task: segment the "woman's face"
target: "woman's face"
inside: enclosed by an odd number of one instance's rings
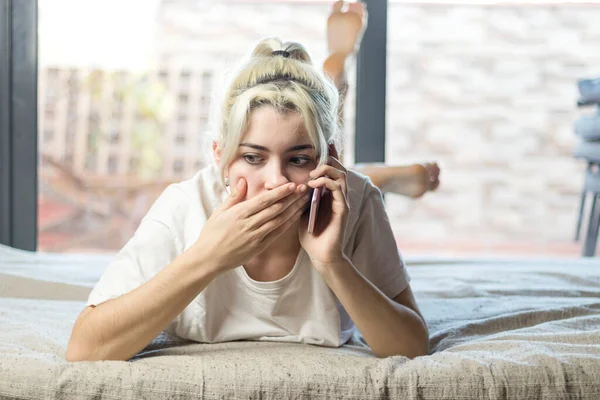
[[[265,106],[259,108],[252,112],[249,126],[237,150],[237,154],[226,172],[231,185],[235,185],[241,177],[247,181],[248,189],[245,200],[267,191],[294,181],[297,185],[305,183],[309,180],[309,173],[316,168],[316,151],[310,140],[302,119],[299,114],[291,112],[281,113],[272,107]]]

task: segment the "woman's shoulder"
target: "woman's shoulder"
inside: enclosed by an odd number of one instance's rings
[[[347,171],[347,185],[348,199],[351,209],[360,209],[369,197],[375,195],[382,195],[378,187],[374,185],[369,177],[349,168]]]
[[[349,213],[346,227],[347,231],[345,238],[346,244],[351,243],[358,230],[359,220],[367,218],[372,218],[373,216],[365,212],[365,208],[369,205],[366,203],[373,201],[374,198],[381,198],[381,193],[377,187],[373,184],[369,177],[351,169],[347,169],[347,196],[349,207]]]
[[[209,164],[197,172],[191,178],[175,183],[170,184],[161,194],[149,211],[149,215],[156,217],[168,215],[172,218],[180,217],[184,218],[192,213],[198,212],[211,214],[213,209],[221,203],[223,198],[227,196],[225,189],[220,180],[218,167],[214,164]]]
[[[175,188],[190,199],[193,200],[198,200],[198,198],[206,198],[206,194],[211,194],[220,199],[226,197],[227,195],[225,188],[221,181],[219,169],[216,163],[210,163],[201,169],[192,177],[188,179],[172,185]]]

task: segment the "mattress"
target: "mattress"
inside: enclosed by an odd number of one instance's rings
[[[316,398],[378,399],[383,398],[428,399],[600,399],[600,262],[596,259],[444,258],[405,258],[416,298],[430,329],[430,354],[412,359],[400,356],[384,358],[375,357],[358,331],[349,343],[337,349],[292,343],[238,341],[218,344],[206,344],[184,341],[163,333],[130,361],[66,362],[64,355],[72,327],[92,287],[113,255],[51,254],[30,253],[0,246],[0,398],[47,399],[94,398],[98,399],[157,398]]]

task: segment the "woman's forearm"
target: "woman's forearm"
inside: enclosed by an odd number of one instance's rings
[[[183,253],[154,277],[136,289],[117,298],[108,301],[94,308],[88,308],[76,322],[67,348],[66,359],[70,361],[127,360],[140,351],[171,323],[216,276],[216,269],[205,263],[200,263]]]
[[[323,272],[322,276],[342,304],[372,350],[379,357],[400,355],[412,358],[427,354],[429,338],[426,324],[416,312],[390,299],[363,276],[354,266],[349,259],[345,262],[320,268]]]

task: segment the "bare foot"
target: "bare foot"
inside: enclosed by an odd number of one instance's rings
[[[362,36],[367,26],[367,12],[366,5],[362,2],[351,2],[337,1],[332,5],[332,10],[327,20],[327,33],[328,53],[331,55],[336,53],[340,53],[346,56],[358,50]]]
[[[394,193],[404,195],[413,198],[418,198],[422,196],[427,192],[438,189],[439,183],[440,169],[436,162],[432,163],[415,164],[407,166],[388,166],[380,164],[364,164],[355,166],[355,170],[370,177],[373,183],[384,193]]]

